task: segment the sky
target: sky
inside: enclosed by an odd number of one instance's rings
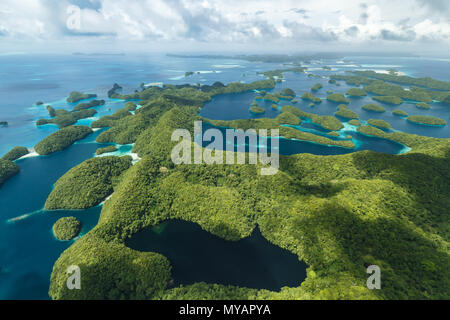
[[[0,0],[0,53],[19,51],[54,52],[157,52],[161,51],[192,52],[222,52],[237,51],[242,52],[285,53],[315,51],[365,51],[422,53],[448,56],[450,51],[450,0],[313,0],[96,0]]]

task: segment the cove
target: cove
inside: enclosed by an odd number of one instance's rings
[[[131,236],[125,243],[128,247],[139,251],[160,253],[169,259],[172,267],[172,276],[175,286],[193,284],[197,282],[212,283],[278,291],[283,287],[298,287],[305,278],[307,265],[295,255],[288,251],[272,244],[264,238],[257,227],[249,237],[234,242],[222,239],[202,229],[198,224],[181,220],[168,220],[158,227],[148,227]]]

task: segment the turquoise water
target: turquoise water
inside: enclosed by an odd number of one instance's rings
[[[162,82],[175,84],[190,83],[205,83],[241,81],[249,82],[262,79],[256,72],[287,67],[280,64],[253,63],[236,60],[196,59],[185,59],[162,56],[42,56],[20,55],[18,56],[0,56],[0,121],[8,121],[10,126],[0,128],[0,156],[16,145],[30,147],[57,129],[53,124],[37,128],[34,123],[37,119],[48,116],[45,106],[34,106],[35,102],[40,100],[57,108],[71,109],[73,105],[66,103],[65,99],[70,92],[75,90],[98,94],[98,99],[106,99],[106,105],[94,108],[99,112],[96,117],[109,114],[124,106],[126,101],[107,99],[106,92],[116,82],[123,86],[125,92],[131,92],[142,83]],[[69,169],[94,155],[96,149],[102,145],[95,143],[97,132],[65,150],[51,155],[17,160],[22,172],[6,182],[0,189],[0,299],[48,299],[48,287],[52,266],[57,257],[73,242],[59,242],[52,236],[51,227],[61,216],[74,215],[83,222],[83,233],[89,231],[97,222],[101,206],[81,211],[63,211],[47,212],[42,209],[53,184]],[[392,67],[414,76],[428,76],[448,80],[449,60],[351,57],[341,61],[331,60],[314,62],[309,65],[312,72],[323,75],[359,68],[368,68],[382,70]],[[399,108],[411,114],[424,114],[436,116],[449,120],[449,107],[433,103],[431,111],[418,110],[413,104],[406,103],[398,107],[384,106],[388,110],[385,114],[370,113],[362,110],[360,106],[372,101],[368,98],[352,99],[349,108],[360,114],[362,121],[371,118],[388,120],[396,130],[436,137],[450,137],[449,125],[441,128],[422,126],[409,123],[403,118],[392,116],[390,110]],[[226,120],[255,117],[247,111],[256,93],[249,92],[241,94],[217,96],[203,108],[200,114],[209,118]],[[344,92],[349,88],[344,83],[339,87],[328,84],[326,79],[309,78],[302,74],[285,73],[286,82],[277,85],[276,90],[286,87],[294,89],[299,96],[320,81],[324,86],[316,95],[322,98],[326,97],[326,91]],[[371,150],[394,154],[404,151],[403,146],[397,143],[377,138],[363,136],[354,131],[355,127],[347,126],[340,132],[342,136],[351,135],[359,150]],[[321,154],[343,154],[353,151],[345,148],[324,146],[308,142],[280,139],[280,154],[306,153]],[[307,103],[297,99],[299,109],[323,115],[335,113],[337,105],[326,101],[311,109]],[[326,131],[306,121],[298,129],[326,135]],[[278,113],[267,104],[265,117],[276,117]],[[203,71],[187,79],[183,76],[186,71]],[[132,146],[121,146],[119,154],[127,153]],[[322,70],[321,65],[330,65],[335,71]],[[83,119],[78,124],[88,124],[95,119]],[[210,275],[204,272],[205,280]]]
[[[171,220],[166,222],[161,226],[162,232],[155,232],[154,228],[147,228],[135,234],[125,242],[127,246],[138,251],[157,252],[168,258],[172,266],[172,277],[174,286],[187,285],[203,281],[207,283],[216,283],[277,291],[286,286],[293,287],[298,287],[306,277],[306,271],[307,265],[290,252],[272,244],[265,239],[257,227],[250,236],[235,242],[225,240],[205,231],[197,224],[190,222],[178,220]]]

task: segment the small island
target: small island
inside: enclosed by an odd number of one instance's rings
[[[8,126],[8,122],[6,121],[0,121],[0,126]]]
[[[63,150],[73,144],[74,142],[82,139],[93,132],[92,129],[86,126],[69,126],[58,131],[52,134],[45,138],[35,145],[34,150],[40,155],[47,155],[59,151]]]
[[[338,111],[334,114],[337,116],[347,119],[359,119],[359,115],[353,111],[349,109],[347,105],[342,104],[338,106]]]
[[[60,178],[55,184],[54,188],[46,200],[44,207],[47,210],[66,209],[64,210],[85,209],[97,205],[113,192],[113,179],[117,177],[131,166],[132,160],[130,156],[119,157],[113,156],[106,156],[102,157],[97,157],[89,159],[71,169]]]
[[[79,220],[74,217],[64,217],[58,220],[57,220],[52,229],[55,237],[59,240],[64,241],[68,241],[73,239],[77,237],[81,232],[82,224]]]
[[[81,100],[93,98],[95,98],[98,96],[95,94],[87,94],[81,93],[77,91],[72,91],[66,101],[70,103],[75,103]]]
[[[327,100],[338,103],[348,103],[351,101],[342,94],[340,93],[333,93],[327,96]]]
[[[105,100],[92,100],[92,101],[85,103],[81,103],[75,106],[72,111],[78,111],[95,107],[100,106],[105,104]]]
[[[437,117],[427,116],[415,115],[407,118],[408,121],[417,124],[435,126],[444,126],[448,123],[445,120]]]
[[[399,105],[403,103],[403,100],[400,98],[396,96],[375,96],[371,99],[381,102],[386,103],[386,104]]]
[[[311,101],[315,103],[321,103],[322,101],[321,99],[316,97],[311,93],[304,93],[301,97],[301,99],[308,101]]]
[[[256,114],[263,114],[265,113],[265,109],[261,107],[255,102],[251,105],[251,106],[249,110],[251,113]]]
[[[27,155],[29,152],[27,148],[22,146],[17,146],[12,149],[1,158],[2,160],[6,160],[13,161],[18,159],[25,155]]]
[[[392,114],[398,116],[407,117],[408,115],[409,114],[404,111],[397,109],[395,110],[394,111],[393,109]]]
[[[386,111],[384,108],[378,105],[374,104],[368,104],[363,106],[362,105],[362,109],[367,110],[365,111],[377,112],[382,113]]]
[[[360,97],[367,96],[367,94],[365,90],[364,89],[356,88],[352,88],[348,90],[347,90],[346,94],[351,97]]]
[[[361,122],[359,120],[353,119],[348,122],[350,125],[356,126],[360,126],[361,124]]]
[[[387,121],[379,119],[370,119],[368,120],[368,124],[369,124],[380,129],[384,129],[386,130],[391,128],[391,126]]]
[[[319,83],[316,84],[310,89],[315,92],[316,91],[321,90],[319,89],[323,88],[323,85]]]
[[[96,155],[100,155],[105,153],[109,153],[117,151],[119,149],[116,146],[112,145],[110,146],[109,146],[97,149],[96,151]]]
[[[429,110],[431,108],[429,104],[422,102],[419,103],[418,104],[417,102],[416,107],[420,109]]]

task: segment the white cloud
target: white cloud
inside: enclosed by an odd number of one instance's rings
[[[270,42],[280,44],[293,44],[333,42],[339,45],[381,43],[409,43],[416,44],[423,41],[439,43],[448,47],[450,39],[450,27],[447,15],[442,15],[442,8],[448,7],[445,1],[403,0],[394,1],[382,0],[367,0],[359,4],[352,0],[331,1],[321,0],[310,1],[304,0],[226,0],[62,0],[2,0],[0,4],[0,36],[9,40],[26,39],[30,41],[69,41],[75,37],[86,40],[100,38],[129,43],[147,41],[177,42],[184,41],[204,43],[225,43],[258,44]],[[81,5],[81,29],[75,31],[66,29],[67,14],[66,9],[70,4]]]

